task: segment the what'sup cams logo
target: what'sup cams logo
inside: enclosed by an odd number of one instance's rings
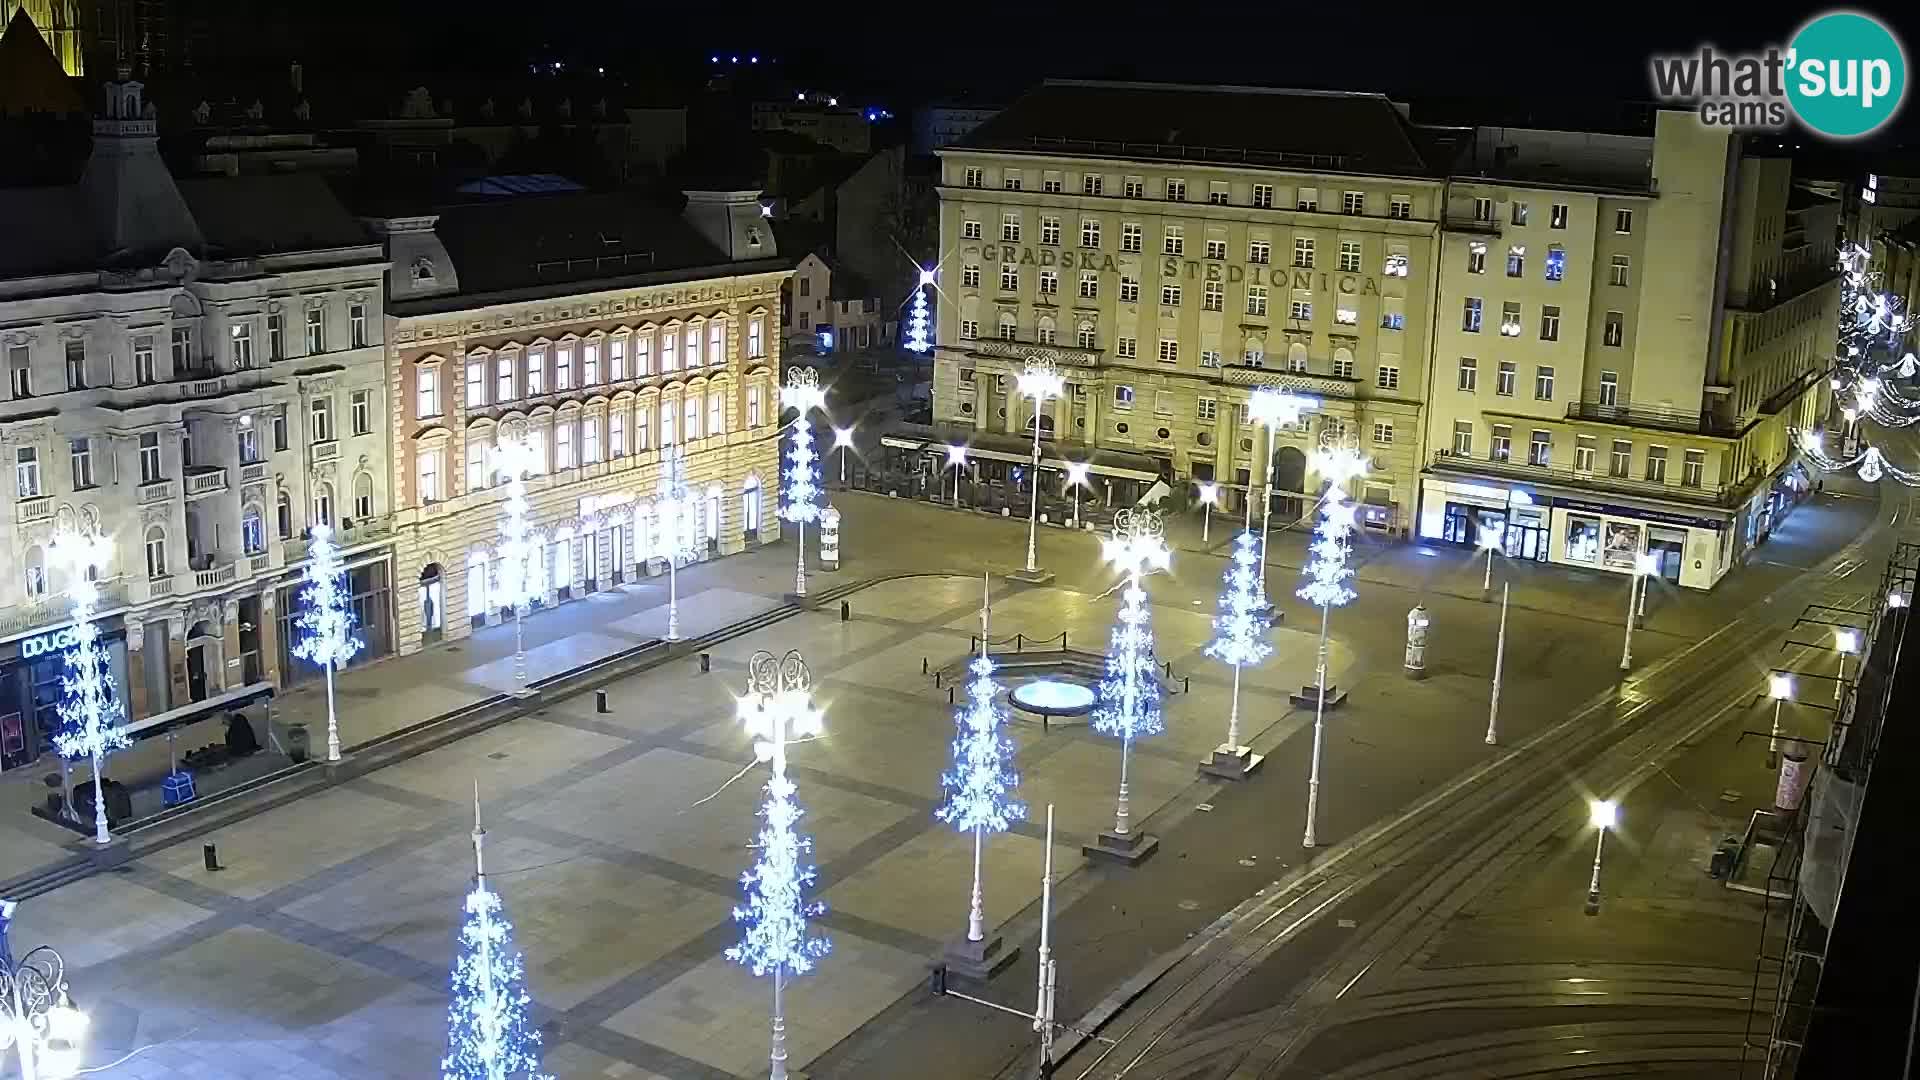
[[[1905,98],[1907,69],[1902,42],[1885,24],[1870,15],[1838,10],[1815,17],[1800,28],[1786,48],[1772,46],[1759,53],[1728,54],[1707,45],[1690,54],[1652,56],[1649,63],[1654,93],[1662,100],[1694,107],[1705,125],[1744,130],[1784,130],[1795,117],[1811,132],[1834,139],[1853,139],[1883,128],[1899,111]]]

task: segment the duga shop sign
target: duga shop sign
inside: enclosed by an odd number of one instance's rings
[[[36,635],[25,639],[21,642],[20,649],[21,656],[25,659],[31,659],[44,655],[58,653],[77,644],[79,639],[78,628],[70,626],[65,628]]]

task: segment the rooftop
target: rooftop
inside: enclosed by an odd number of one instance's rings
[[[1254,165],[1380,175],[1433,176],[1443,173],[1446,162],[1430,160],[1426,135],[1408,121],[1399,107],[1383,95],[1248,87],[1050,80],[1022,97],[957,143],[959,148],[1052,154]]]

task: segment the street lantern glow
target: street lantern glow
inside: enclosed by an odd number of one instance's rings
[[[965,446],[956,444],[950,444],[945,447],[949,465],[959,466],[965,464],[967,451]]]
[[[1593,800],[1590,805],[1590,822],[1596,829],[1607,830],[1615,828],[1618,816],[1617,811],[1617,804],[1611,800]]]
[[[1198,485],[1199,500],[1209,506],[1216,505],[1218,497],[1218,485],[1211,482],[1205,482]]]
[[[1858,651],[1859,643],[1858,633],[1855,629],[1845,628],[1835,630],[1835,647],[1838,652],[1844,655],[1853,655]]]
[[[1769,697],[1775,700],[1791,700],[1793,692],[1793,679],[1789,674],[1775,672],[1769,676]]]
[[[1908,607],[1908,597],[1903,593],[1897,590],[1893,590],[1888,593],[1886,604],[1889,609],[1898,609]]]
[[[1066,381],[1052,361],[1041,358],[1028,359],[1016,382],[1019,393],[1033,399],[1033,433],[1030,484],[1031,491],[1029,532],[1025,570],[1030,575],[1037,573],[1037,527],[1041,449],[1042,414],[1047,400],[1063,394]]]
[[[1659,560],[1655,555],[1645,552],[1635,554],[1635,574],[1644,576],[1657,574],[1659,570]]]
[[[834,448],[847,448],[853,446],[854,428],[850,427],[843,428],[834,427]]]
[[[1090,464],[1083,462],[1069,462],[1066,466],[1066,474],[1069,485],[1087,486],[1090,469]]]
[[[1482,525],[1478,530],[1476,542],[1478,547],[1483,550],[1491,551],[1501,547],[1501,538],[1499,530]]]

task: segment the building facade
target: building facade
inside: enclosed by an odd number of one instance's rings
[[[1472,546],[1491,533],[1508,556],[1631,573],[1641,552],[1655,554],[1663,577],[1680,586],[1708,589],[1767,534],[1806,488],[1789,429],[1817,423],[1824,405],[1837,305],[1835,262],[1839,203],[1794,187],[1788,160],[1745,156],[1739,142],[1683,113],[1662,112],[1651,139],[1508,129],[1480,130],[1468,162],[1488,164],[1487,172],[1451,177],[1443,230],[1419,524],[1421,538]]]
[[[1102,448],[1147,456],[1173,489],[1204,480],[1227,484],[1232,508],[1271,459],[1281,512],[1300,512],[1314,483],[1305,473],[1307,455],[1322,437],[1353,439],[1371,455],[1372,471],[1358,492],[1367,526],[1397,535],[1410,528],[1419,471],[1420,426],[1445,183],[1395,104],[1377,95],[1050,81],[940,153],[940,249],[934,420],[986,432],[1031,433],[1033,403],[1018,397],[1013,381],[1029,356],[1052,358],[1070,382],[1066,397],[1048,404],[1038,423],[1066,459]],[[1321,402],[1301,425],[1277,433],[1273,450],[1247,416],[1248,395],[1262,385],[1311,395]]]
[[[263,684],[283,686],[313,672],[291,657],[288,627],[310,525],[333,524],[346,536],[367,659],[390,650],[392,638],[384,540],[388,511],[383,375],[382,249],[312,176],[245,177],[174,181],[157,155],[155,124],[139,83],[109,83],[91,157],[79,186],[0,192],[0,218],[16,241],[0,262],[0,331],[9,376],[0,408],[0,451],[14,467],[15,506],[0,521],[0,762],[21,767],[49,749],[68,625],[65,575],[51,549],[61,530],[98,530],[113,542],[99,620],[130,720],[179,711],[223,692]]]
[[[540,196],[445,208],[436,214],[382,221],[395,267],[389,311],[388,383],[399,573],[410,589],[397,617],[400,652],[467,636],[473,627],[512,618],[501,578],[500,533],[507,487],[491,456],[504,436],[523,429],[543,463],[528,481],[529,521],[542,549],[541,607],[663,572],[657,510],[664,448],[683,447],[688,484],[697,494],[702,558],[730,554],[778,536],[780,291],[790,273],[761,217],[757,192],[692,193],[685,216],[656,212],[624,194]],[[576,260],[566,244],[587,235],[593,247]]]

